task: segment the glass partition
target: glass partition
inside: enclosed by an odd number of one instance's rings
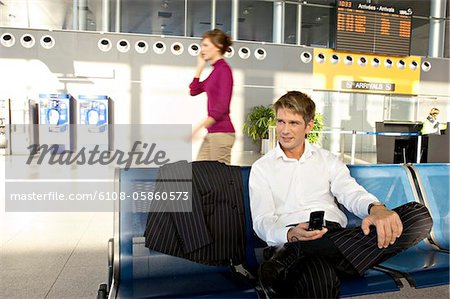
[[[272,2],[265,1],[239,0],[238,37],[239,40],[272,42],[273,38],[273,18],[274,10]]]
[[[187,36],[194,37],[201,37],[204,32],[211,29],[211,14],[212,10],[210,1],[206,2],[202,1],[190,0],[187,4]]]
[[[323,114],[325,127],[321,142],[322,147],[340,156],[345,162],[351,163],[352,156],[355,164],[364,163],[377,163],[377,128],[376,124],[388,120],[411,122],[416,121],[418,102],[417,97],[411,97],[392,95],[387,96],[375,94],[334,92],[322,91],[314,91],[312,97],[317,106],[317,111]],[[448,110],[450,106],[447,99],[441,99],[434,102],[437,106]]]
[[[216,0],[216,28],[220,29],[225,32],[231,35],[231,11],[232,7],[231,0]]]
[[[415,121],[417,114],[417,97],[412,97],[393,95],[387,95],[384,99],[384,115],[383,120],[400,121]]]
[[[130,1],[121,1],[121,32],[138,33],[165,35],[170,35],[181,36],[185,35],[184,29],[185,17],[185,1],[171,1],[167,0],[157,1],[152,1],[132,0]]]
[[[409,96],[335,92],[323,91],[314,91],[311,98],[316,102],[317,112],[323,113],[324,123],[324,128],[320,144],[324,148],[340,156],[345,162],[358,164],[365,163],[383,163],[381,155],[377,152],[377,142],[380,151],[387,150],[391,154],[397,154],[396,162],[385,161],[384,163],[400,163],[403,158],[402,147],[409,148],[406,152],[408,162],[416,162],[417,158],[418,136],[418,130],[432,108],[437,108],[441,111],[437,119],[444,124],[450,122],[450,97],[444,96]],[[377,134],[381,133],[410,132],[411,136],[394,136]],[[388,149],[382,149],[387,144],[393,147]]]
[[[212,26],[211,27],[212,1],[196,0],[187,0],[187,20],[186,24],[187,26],[186,30],[187,34],[185,35],[192,37],[201,37],[205,31],[211,30]],[[231,35],[231,0],[221,0],[216,2],[216,24],[215,28],[221,29],[223,31]]]
[[[450,20],[448,20],[449,15],[448,17],[447,15],[447,19],[445,22],[445,33],[446,31],[444,38],[444,58],[450,58]],[[450,2],[448,5],[448,12],[450,9]]]
[[[426,56],[428,55],[429,37],[429,32],[430,28],[429,19],[413,17],[412,20],[411,42],[410,53],[411,55]]]
[[[76,0],[56,1],[44,0],[22,1],[4,1],[0,5],[0,27],[30,28],[56,30],[110,31],[116,32],[200,37],[204,31],[211,29],[212,0]],[[232,16],[231,11],[234,4],[238,5],[237,16],[238,31],[236,35],[240,40],[263,42],[276,42],[333,48],[336,0],[283,1],[279,0],[215,0],[216,27],[231,33]],[[411,48],[411,55],[428,56],[430,1],[411,1],[402,1],[401,6],[413,9]],[[449,39],[450,37],[449,4],[447,4],[444,40],[444,57],[450,57]],[[393,5],[392,0],[377,0],[379,4]],[[283,10],[278,9],[282,3]],[[282,38],[277,37],[282,32]],[[298,22],[301,22],[299,31]]]
[[[284,38],[284,43],[289,44],[297,44],[297,33],[298,11],[298,5],[296,4],[286,4],[285,7],[285,17]]]
[[[450,122],[450,97],[440,96],[432,96],[434,97],[425,96],[418,97],[418,106],[417,121],[424,121],[429,114],[430,110],[433,108],[438,108],[440,112],[438,116],[438,122],[445,123]]]
[[[331,48],[334,44],[333,40],[334,38],[333,33],[335,13],[334,7],[330,7],[314,6],[303,5],[302,8],[301,39],[301,44],[304,45],[309,46],[326,47]]]

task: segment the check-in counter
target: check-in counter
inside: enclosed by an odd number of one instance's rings
[[[433,134],[428,135],[427,163],[450,163],[450,135],[449,128],[450,122],[447,123],[447,128],[445,131],[441,131],[441,135]]]
[[[376,135],[377,161],[378,164],[415,163],[417,160],[417,150],[418,136],[409,136],[405,134],[405,136]],[[379,133],[412,133],[417,134],[420,130],[422,124],[421,122],[399,121],[386,121],[382,122],[376,122],[376,132]]]

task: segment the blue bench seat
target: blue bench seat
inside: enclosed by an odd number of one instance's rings
[[[416,165],[416,175],[413,168],[401,165],[355,165],[349,167],[352,176],[370,192],[376,196],[390,208],[412,201],[423,201],[423,192],[434,221],[433,231],[443,249],[424,241],[381,264],[379,268],[369,270],[364,276],[342,279],[341,296],[344,297],[398,291],[401,286],[395,276],[404,275],[414,287],[425,287],[445,284],[449,284],[449,254],[445,250],[448,246],[448,235],[444,236],[446,228],[442,226],[448,219],[448,165],[439,171],[440,180],[446,180],[447,184],[436,187],[434,169],[439,166],[428,168]],[[113,280],[110,298],[258,298],[258,291],[254,284],[231,271],[229,267],[204,265],[150,250],[144,246],[143,234],[148,216],[137,200],[116,201]],[[267,245],[253,233],[248,192],[248,180],[251,167],[241,167],[244,190],[243,198],[246,217],[246,255],[245,266],[255,276],[257,267],[262,261],[262,249]],[[129,194],[133,192],[150,191],[154,187],[158,169],[142,169],[117,170],[116,176],[117,186],[116,191]],[[359,225],[362,220],[347,212],[350,227]],[[434,202],[436,198],[447,201],[446,212],[440,209],[441,205]],[[420,176],[418,185],[414,183],[414,175]],[[436,190],[446,186],[447,191]],[[416,185],[424,189],[417,191]]]
[[[395,292],[400,290],[400,287],[397,282],[394,278],[384,272],[370,269],[361,277],[341,278],[341,284],[340,297],[351,297],[371,294],[375,294],[389,292]]]
[[[136,279],[129,281],[121,281],[117,298],[258,298],[257,294],[252,285],[246,284],[242,279],[235,277],[229,271],[215,272],[208,272],[192,274],[167,275],[167,276],[147,278]]]
[[[432,249],[422,243],[408,249],[393,257],[381,264],[381,266],[402,273],[413,287],[420,288],[430,287],[449,284],[449,254],[438,250]]]
[[[448,232],[445,238],[441,233],[449,228],[442,228],[442,223],[445,218],[441,211],[446,211],[448,216],[448,203],[450,199],[447,188],[439,188],[444,185],[430,184],[430,176],[439,178],[441,184],[446,179],[448,187],[449,178],[448,165],[433,165],[421,164],[416,166],[421,172],[412,172],[407,165],[355,165],[349,166],[351,174],[363,187],[385,203],[387,207],[394,208],[410,201],[415,201],[423,203],[428,207],[433,219],[433,231],[439,232],[440,240],[448,245]],[[418,244],[380,264],[381,267],[398,272],[407,278],[410,284],[415,287],[420,288],[449,284],[449,254],[430,244],[426,239]],[[440,200],[445,203],[439,204],[441,214],[435,214],[438,210],[435,197],[429,199],[425,204],[421,196],[423,191],[415,189],[414,176],[420,176],[420,180],[430,189],[440,191]],[[350,218],[355,216],[346,215]]]
[[[431,237],[434,244],[441,249],[449,251],[450,247],[450,193],[450,164],[417,164],[412,167],[418,173],[418,183],[421,189],[424,203],[427,207],[432,215],[434,222]]]

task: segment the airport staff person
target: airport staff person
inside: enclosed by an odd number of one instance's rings
[[[195,75],[190,87],[190,94],[194,96],[206,91],[207,97],[207,105],[208,117],[195,127],[192,134],[193,138],[202,128],[206,128],[208,132],[202,144],[196,160],[216,160],[230,165],[231,157],[231,149],[235,140],[235,131],[229,115],[230,111],[230,105],[233,88],[233,78],[231,69],[223,57],[224,54],[232,44],[231,37],[219,29],[215,29],[204,33],[201,45],[201,52],[198,56],[197,67]],[[214,67],[210,75],[203,81],[199,80],[207,61]]]
[[[390,210],[369,193],[350,176],[348,168],[330,152],[308,143],[305,137],[312,129],[316,106],[309,96],[297,91],[290,91],[281,97],[274,105],[276,116],[276,127],[279,139],[277,147],[269,152],[253,164],[249,180],[251,211],[254,229],[258,236],[272,246],[265,250],[266,261],[260,265],[259,278],[264,290],[270,295],[287,297],[328,298],[338,297],[340,284],[339,276],[343,274],[362,275],[364,271],[425,238],[431,229],[432,221],[428,210],[421,204],[414,202]],[[326,226],[322,229],[308,231],[308,223],[310,212],[320,210],[325,211]],[[336,201],[342,204],[351,212],[363,219],[362,226],[355,228],[346,228],[347,218],[337,205]]]
[[[440,130],[444,130],[446,129],[446,125],[445,124],[441,124],[437,119],[438,116],[440,112],[438,108],[432,108],[429,113],[429,114],[424,122],[422,127],[421,132],[423,135],[428,134],[440,134]]]

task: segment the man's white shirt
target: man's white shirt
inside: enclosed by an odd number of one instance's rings
[[[249,183],[250,200],[253,223],[253,227],[258,236],[270,245],[282,244],[287,242],[287,232],[290,224],[295,224],[309,221],[309,212],[321,210],[325,211],[325,219],[339,223],[344,228],[347,224],[347,219],[345,215],[336,205],[335,198],[351,212],[361,218],[367,217],[369,204],[378,201],[376,197],[369,193],[352,178],[345,164],[330,152],[310,144],[305,139],[305,151],[299,160],[287,157],[279,145],[253,164],[251,171]]]

